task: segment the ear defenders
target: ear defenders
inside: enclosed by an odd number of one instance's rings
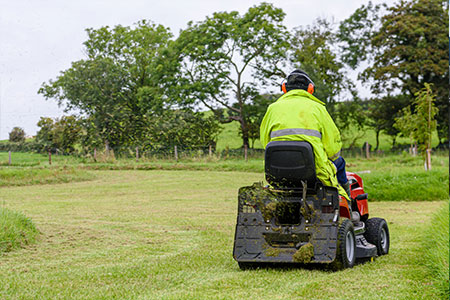
[[[314,85],[311,83],[308,84],[307,92],[311,94],[311,96],[314,92]]]
[[[302,73],[297,73],[296,71],[296,74],[305,77],[309,82],[309,83],[306,91],[311,94],[313,94],[315,90],[315,87],[313,82],[307,75]],[[281,90],[283,93],[287,93],[286,83],[286,79],[284,79],[281,85]]]
[[[287,93],[286,84],[287,83],[283,81],[281,85],[281,90],[283,93]]]

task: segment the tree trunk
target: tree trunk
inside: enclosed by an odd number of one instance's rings
[[[244,120],[242,120],[240,121],[242,134],[243,144],[243,149],[246,145],[248,149],[249,147],[249,137],[247,125]]]
[[[375,151],[377,151],[379,147],[379,136],[380,130],[376,130],[376,146],[374,150]]]

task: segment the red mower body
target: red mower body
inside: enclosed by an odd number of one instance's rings
[[[369,214],[368,205],[367,195],[364,191],[363,186],[363,182],[360,176],[352,172],[346,172],[347,178],[350,184],[350,190],[351,198],[356,200],[357,207],[353,207],[353,210],[357,209],[362,219],[368,219]],[[344,197],[340,196],[340,216],[343,217],[350,218],[348,204]]]

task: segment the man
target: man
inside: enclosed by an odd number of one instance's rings
[[[340,195],[344,196],[350,204],[349,194],[349,184],[345,174],[345,161],[340,156],[340,152],[342,145],[340,133],[332,119],[325,108],[325,104],[314,96],[314,83],[304,71],[300,70],[295,70],[287,77],[287,82],[282,84],[282,90],[285,94],[275,102],[269,106],[260,127],[260,139],[264,149],[270,141],[307,141],[313,146],[317,177],[324,185],[337,187]],[[338,184],[338,177],[340,185]]]

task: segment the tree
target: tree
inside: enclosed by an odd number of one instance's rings
[[[358,135],[349,141],[352,129],[356,127],[360,133],[365,125],[365,113],[361,106],[361,102],[353,83],[346,74],[345,65],[342,61],[336,46],[338,42],[338,35],[332,23],[325,19],[319,18],[310,26],[300,27],[295,30],[292,42],[292,53],[290,60],[294,68],[299,68],[307,72],[315,84],[315,96],[326,103],[328,111],[334,120],[342,135],[343,140],[348,140],[351,148],[360,136]]]
[[[174,146],[186,149],[207,148],[212,145],[215,148],[217,137],[222,129],[214,115],[207,115],[202,112],[195,112],[189,109],[184,109],[180,110],[165,110],[162,114],[151,117],[156,119],[154,122],[148,122],[149,126],[146,130],[146,138],[143,140],[144,146],[154,149],[165,148],[173,149]]]
[[[395,126],[406,136],[408,136],[418,143],[419,148],[424,156],[427,170],[431,170],[431,161],[430,157],[431,153],[431,146],[432,134],[436,127],[436,122],[435,117],[438,111],[434,104],[435,99],[435,95],[432,90],[430,84],[425,83],[425,87],[421,90],[415,93],[416,98],[413,104],[415,105],[415,113],[412,113],[413,108],[409,107],[409,106],[403,109],[403,115],[396,119]]]
[[[168,45],[172,36],[168,29],[161,25],[157,26],[146,21],[139,21],[134,28],[124,27],[119,25],[111,29],[107,27],[96,29],[87,29],[88,39],[84,44],[87,59],[74,62],[70,68],[62,72],[56,79],[43,84],[39,92],[48,99],[53,98],[68,111],[74,109],[78,110],[90,120],[90,129],[94,128],[106,146],[113,148],[129,145],[142,138],[145,125],[144,120],[148,120],[147,116],[164,108],[169,102],[165,93],[170,84],[177,65],[176,57],[170,50]]]
[[[257,6],[252,7],[242,16],[237,11],[215,13],[201,22],[195,23],[189,22],[187,28],[181,32],[177,40],[178,48],[182,57],[181,69],[182,75],[178,85],[180,93],[180,97],[185,105],[201,105],[210,109],[224,123],[234,121],[239,122],[242,134],[243,144],[249,146],[249,128],[248,119],[245,114],[245,107],[269,80],[281,76],[285,76],[281,69],[288,47],[288,33],[282,23],[285,15],[283,11],[267,3],[262,3]],[[233,111],[228,116],[224,116],[223,109]],[[254,82],[247,82],[244,78],[252,78]]]
[[[63,116],[54,122],[52,131],[53,133],[53,142],[58,150],[62,151],[64,153],[71,153],[75,151],[75,145],[80,141],[81,131],[82,133],[81,121],[77,117],[73,116]]]
[[[402,113],[402,109],[407,106],[410,102],[409,96],[401,94],[394,96],[388,95],[383,97],[370,99],[368,107],[368,113],[367,124],[375,129],[376,135],[376,145],[375,150],[378,150],[379,146],[379,135],[382,131],[388,135],[392,136],[393,143],[392,147],[395,147],[396,138],[400,131],[394,126],[396,120]]]
[[[337,42],[337,37],[335,32],[331,23],[325,19],[318,18],[311,26],[300,27],[295,30],[291,45],[293,52],[290,58],[291,63],[294,68],[299,68],[305,71],[315,83],[315,90],[314,95],[324,102],[328,104],[327,108],[333,117],[335,111],[334,103],[345,100],[353,100],[357,97],[354,85],[346,75],[344,65],[340,60],[335,45]],[[352,99],[344,99],[346,92],[351,94]]]
[[[243,115],[245,116],[248,129],[248,137],[251,142],[250,147],[254,149],[254,143],[260,136],[260,125],[266,112],[268,106],[279,98],[280,95],[266,94],[261,95],[256,95],[250,99],[250,101],[243,106]],[[231,110],[227,110],[228,115],[235,115],[236,113]],[[240,126],[239,131],[239,135],[243,136],[242,128]],[[234,103],[233,106],[237,107],[238,103]]]
[[[25,132],[22,128],[18,127],[14,127],[9,134],[9,141],[12,142],[24,142],[25,140]]]
[[[70,153],[74,152],[76,144],[80,142],[81,132],[82,134],[81,120],[74,116],[63,116],[59,118],[54,119],[46,117],[41,117],[37,124],[40,129],[37,133],[36,138],[36,142],[41,145],[41,148],[46,151],[50,150],[54,151],[57,150],[66,153]]]
[[[437,117],[438,125],[437,124],[439,139],[448,139],[448,84],[449,80],[447,63],[449,59],[448,40],[448,10],[446,1],[438,0],[414,0],[410,1],[400,1],[395,6],[387,8],[387,12],[380,20],[381,26],[371,37],[371,46],[373,50],[373,63],[360,76],[366,82],[371,82],[371,91],[378,95],[400,93],[408,94],[412,102],[416,93],[427,83],[431,83],[435,86],[436,98],[436,105],[439,110]]]
[[[38,131],[36,135],[36,142],[41,145],[43,149],[48,151],[49,150],[57,147],[54,145],[53,138],[53,131],[54,121],[52,118],[44,117],[40,117],[40,119],[37,124],[37,125],[40,129]]]
[[[341,57],[344,63],[353,69],[356,69],[363,62],[372,60],[373,58],[374,49],[372,43],[373,38],[378,31],[380,26],[380,20],[383,6],[387,5],[374,5],[370,0],[367,5],[363,5],[354,12],[351,16],[340,23],[337,38],[340,43]]]

